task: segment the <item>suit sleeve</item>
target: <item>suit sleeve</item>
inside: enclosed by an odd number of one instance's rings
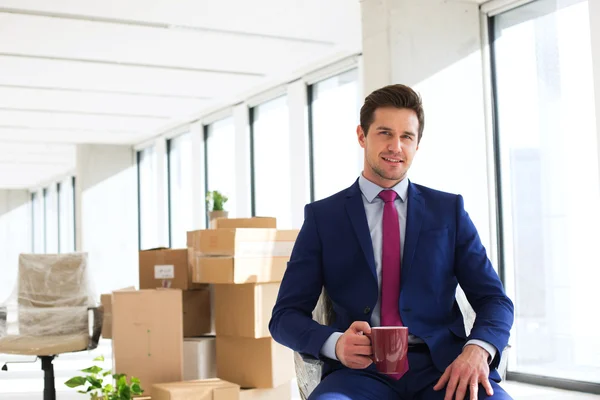
[[[310,355],[315,358],[320,358],[320,351],[325,342],[336,330],[330,327],[322,325],[313,320],[312,313],[318,301],[323,287],[322,255],[321,241],[319,237],[315,216],[311,205],[306,205],[305,210],[305,219],[295,244],[281,284],[277,300],[273,310],[269,326],[272,337],[279,343],[300,353]]]
[[[498,366],[503,349],[507,346],[514,317],[514,307],[510,299],[506,296],[501,282],[488,257],[473,223],[464,208],[463,198],[459,195],[457,201],[457,230],[455,260],[455,272],[458,280],[476,314],[475,322],[468,339],[473,340],[481,340],[495,346],[496,354],[490,365],[492,369]]]

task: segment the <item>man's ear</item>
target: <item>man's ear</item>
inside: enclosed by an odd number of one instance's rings
[[[357,137],[359,143],[362,148],[366,148],[365,147],[366,136],[363,130],[361,125],[358,125],[356,129]]]

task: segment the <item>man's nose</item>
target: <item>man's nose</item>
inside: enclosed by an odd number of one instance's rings
[[[397,139],[396,137],[392,139],[390,143],[388,143],[388,151],[392,152],[397,153],[401,152],[402,148],[402,143],[399,137]]]

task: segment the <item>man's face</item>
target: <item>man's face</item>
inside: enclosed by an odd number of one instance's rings
[[[360,124],[357,129],[358,142],[364,150],[364,168],[363,173],[366,178],[382,187],[390,188],[405,178],[418,147],[418,138],[419,124],[417,116],[414,110],[389,107],[375,109],[374,118],[366,136]]]

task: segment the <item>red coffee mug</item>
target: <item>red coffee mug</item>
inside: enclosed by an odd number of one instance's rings
[[[372,349],[372,359],[378,372],[385,374],[397,374],[401,372],[402,362],[407,355],[408,347],[408,327],[403,327],[388,326],[384,327],[371,327],[371,333],[366,335],[370,338]]]

